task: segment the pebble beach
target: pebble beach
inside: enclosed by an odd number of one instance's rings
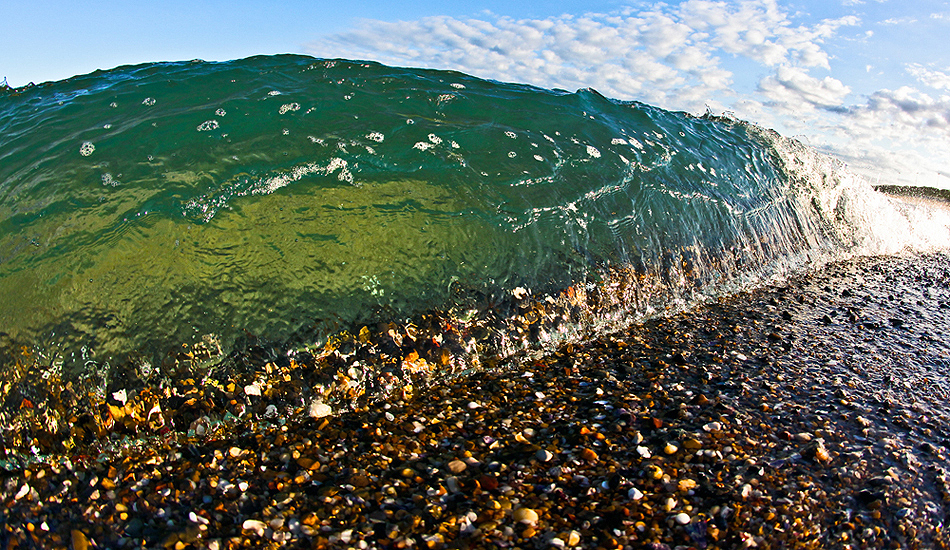
[[[411,395],[340,414],[249,414],[216,429],[166,432],[127,446],[78,446],[0,471],[0,548],[574,548],[944,548],[950,545],[950,399],[950,254],[852,259],[788,281],[719,300],[583,343],[564,346],[549,355],[440,381]],[[229,402],[256,411],[258,397],[237,390]]]

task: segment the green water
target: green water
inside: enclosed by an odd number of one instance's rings
[[[72,360],[118,361],[129,355],[156,357],[212,334],[227,350],[247,335],[276,342],[317,342],[335,331],[439,309],[461,311],[525,286],[536,295],[604,277],[605,269],[619,266],[634,270],[644,282],[640,301],[622,310],[634,315],[769,274],[812,253],[847,246],[851,222],[816,198],[840,182],[796,176],[773,137],[752,126],[724,119],[694,117],[639,104],[612,101],[589,89],[571,93],[480,80],[462,74],[293,56],[272,56],[217,63],[160,63],[115,69],[0,94],[0,330],[14,340]]]

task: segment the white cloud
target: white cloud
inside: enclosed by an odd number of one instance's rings
[[[769,99],[770,103],[784,110],[798,111],[803,108],[828,108],[841,106],[844,98],[852,91],[840,81],[829,76],[821,79],[810,76],[803,69],[785,66],[781,66],[775,74],[765,78],[760,82],[759,91]]]
[[[921,65],[915,63],[907,66],[907,71],[920,82],[933,88],[950,90],[950,74],[940,71],[928,69]]]

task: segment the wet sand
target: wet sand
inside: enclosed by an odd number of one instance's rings
[[[945,527],[950,509],[950,336],[950,255],[939,254],[919,257],[862,259],[831,266],[805,277],[712,303],[672,317],[653,321],[493,373],[479,373],[437,384],[412,398],[360,412],[320,418],[252,414],[198,437],[168,432],[141,445],[90,455],[76,447],[62,456],[3,471],[0,493],[4,507],[0,543],[4,548],[237,548],[241,547],[362,548],[752,548],[944,548],[950,543]],[[250,408],[256,397],[240,394]]]

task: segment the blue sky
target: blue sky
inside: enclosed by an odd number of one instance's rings
[[[638,100],[673,110],[731,112],[831,153],[874,182],[950,186],[950,0],[750,0],[642,2],[617,0],[549,0],[544,2],[391,0],[335,2],[169,1],[157,3],[107,1],[81,3],[58,0],[6,0],[0,18],[0,74],[13,86],[59,79],[124,64],[186,59],[227,60],[258,54],[291,53],[374,60],[389,64],[457,70],[481,77],[568,89],[591,87],[612,98]]]

